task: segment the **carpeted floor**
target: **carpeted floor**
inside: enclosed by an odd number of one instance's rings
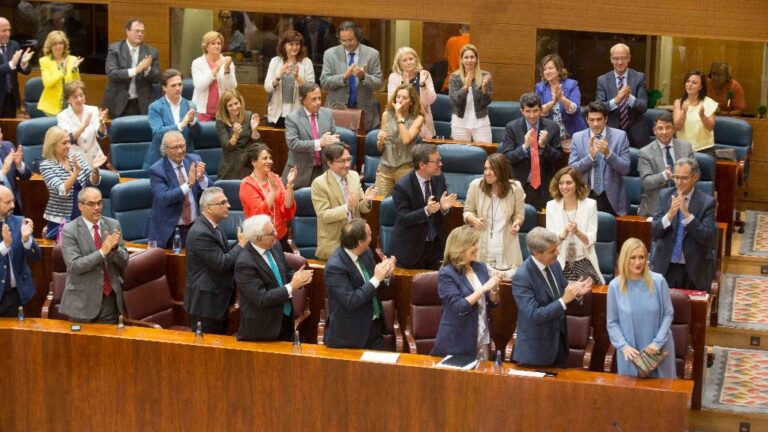
[[[743,255],[759,257],[768,257],[768,212],[755,211],[751,210],[746,210],[745,231],[742,235],[741,240],[741,244],[739,250],[739,254]]]
[[[707,370],[704,387],[703,408],[715,409],[738,412],[761,414],[768,414],[768,352],[763,351],[743,350],[714,346],[715,362],[713,366]]]
[[[768,330],[768,277],[738,274],[724,274],[721,280],[718,324],[722,326],[758,330]]]

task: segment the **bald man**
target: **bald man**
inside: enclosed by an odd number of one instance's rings
[[[17,77],[17,73],[29,74],[31,69],[30,60],[35,53],[28,48],[22,51],[16,41],[10,39],[11,33],[11,24],[5,17],[0,17],[0,118],[16,118],[16,110],[20,103],[18,84]]]
[[[10,189],[0,185],[0,231],[2,238],[0,245],[0,259],[2,263],[0,267],[0,317],[12,317],[17,316],[18,308],[28,302],[34,295],[36,290],[27,259],[40,260],[40,250],[33,237],[33,222],[20,216],[13,215],[15,199]]]

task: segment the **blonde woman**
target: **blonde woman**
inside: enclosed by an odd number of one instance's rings
[[[106,119],[107,121],[108,110],[85,104],[85,86],[81,81],[77,80],[66,83],[64,87],[64,98],[70,106],[57,114],[58,126],[64,129],[69,133],[72,144],[72,149],[81,153],[88,164],[92,164],[94,158],[104,155],[97,140],[106,138],[107,134]]]
[[[43,55],[39,58],[39,62],[43,89],[37,107],[41,111],[50,116],[54,116],[63,110],[65,101],[63,95],[65,83],[76,80],[80,80],[79,67],[84,58],[69,55],[69,41],[65,33],[61,31],[52,31],[47,36],[43,46]]]
[[[224,92],[221,96],[216,114],[216,131],[222,150],[222,158],[219,167],[217,179],[241,179],[251,173],[250,167],[242,165],[242,157],[250,144],[258,142],[260,135],[257,129],[260,121],[259,115],[246,110],[243,96],[237,90],[233,89]]]
[[[622,246],[619,257],[619,275],[612,280],[609,285],[607,301],[607,329],[611,343],[617,350],[617,368],[619,374],[637,376],[637,370],[632,362],[642,349],[653,355],[663,348],[669,354],[649,376],[664,378],[676,378],[675,354],[674,341],[670,330],[674,315],[668,284],[662,275],[649,271],[647,249],[642,241],[636,238],[629,238]]]
[[[468,44],[462,47],[460,51],[460,67],[450,76],[449,85],[449,96],[453,106],[453,112],[451,122],[452,139],[463,141],[485,142],[489,144],[492,140],[490,121],[488,115],[488,106],[492,100],[493,86],[491,74],[480,69],[479,57],[477,49],[474,45]]]
[[[281,127],[285,127],[285,116],[302,106],[299,92],[299,88],[308,82],[315,83],[315,75],[312,61],[307,57],[302,34],[292,29],[283,33],[277,47],[278,55],[271,59],[265,79],[264,89],[270,96],[267,114],[269,123]]]
[[[408,83],[397,86],[382,116],[381,125],[382,127],[378,135],[377,146],[382,155],[376,175],[375,186],[380,195],[385,196],[389,195],[396,182],[411,171],[413,167],[411,149],[424,122],[417,91]]]
[[[414,49],[409,47],[401,47],[396,52],[392,68],[393,72],[389,75],[387,88],[388,92],[387,100],[391,100],[396,88],[403,84],[407,84],[413,86],[418,92],[424,120],[424,124],[421,128],[421,137],[424,139],[431,139],[435,134],[433,118],[431,111],[431,106],[436,100],[436,94],[433,81],[429,72],[423,68],[418,55]]]
[[[192,100],[197,108],[198,120],[203,121],[214,121],[220,96],[224,91],[236,88],[237,84],[234,65],[230,56],[221,56],[224,39],[220,32],[210,31],[203,35],[201,46],[204,54],[192,62],[191,69],[194,88]]]

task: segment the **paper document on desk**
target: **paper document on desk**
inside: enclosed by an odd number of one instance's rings
[[[360,360],[363,361],[376,362],[381,363],[396,364],[399,357],[399,353],[378,352],[372,351],[367,351],[362,354]]]
[[[545,373],[541,372],[534,371],[520,370],[510,369],[508,373],[509,375],[518,376],[535,377],[542,378],[546,376]]]

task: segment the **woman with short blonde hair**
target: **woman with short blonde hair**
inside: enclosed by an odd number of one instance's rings
[[[224,91],[236,88],[237,84],[234,65],[231,57],[222,55],[224,37],[219,33],[211,30],[203,35],[201,45],[204,54],[192,62],[191,69],[194,88],[192,100],[196,106],[199,121],[214,121],[220,96]]]
[[[394,59],[392,69],[393,70],[388,79],[388,100],[392,99],[396,88],[404,84],[413,86],[418,93],[418,98],[420,102],[421,113],[424,117],[424,123],[421,129],[421,137],[424,139],[431,139],[435,134],[433,118],[431,111],[431,106],[436,100],[436,94],[433,81],[429,72],[423,68],[418,55],[414,49],[410,47],[402,47],[397,50]]]
[[[61,31],[52,31],[47,36],[43,46],[43,54],[39,59],[39,63],[43,89],[38,102],[37,109],[52,117],[62,111],[65,101],[63,97],[64,85],[71,81],[80,80],[79,67],[84,58],[69,55],[69,41],[65,33]]]
[[[65,84],[64,89],[64,99],[68,105],[66,109],[57,114],[58,126],[68,131],[73,149],[81,153],[86,161],[90,165],[96,157],[104,155],[98,141],[107,137],[107,129],[106,122],[108,113],[107,109],[100,109],[95,106],[85,104],[86,100],[85,86],[79,79]]]

